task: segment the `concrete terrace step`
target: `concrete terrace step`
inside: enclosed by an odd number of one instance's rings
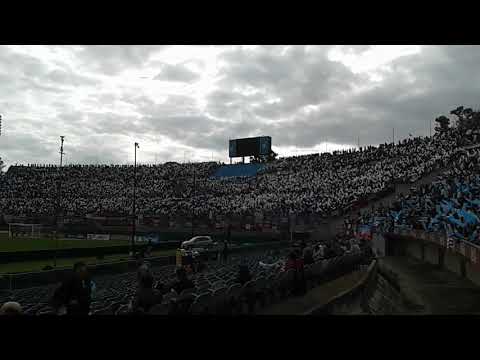
[[[412,309],[419,308],[424,305],[424,313],[429,314],[475,314],[480,312],[480,288],[473,283],[466,279],[462,279],[457,275],[446,270],[439,270],[434,265],[425,264],[411,258],[391,257],[381,259],[381,266],[387,267],[396,274],[397,274],[402,292],[412,304]]]
[[[289,299],[281,303],[273,305],[258,313],[264,315],[302,315],[316,306],[320,306],[329,302],[333,298],[339,294],[352,288],[362,277],[367,272],[363,271],[357,271],[334,280],[310,290],[305,296]]]

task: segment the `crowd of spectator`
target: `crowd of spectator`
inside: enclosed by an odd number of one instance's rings
[[[256,212],[273,215],[284,216],[291,214],[329,216],[333,211],[344,208],[355,202],[388,189],[394,181],[405,182],[414,182],[424,175],[449,163],[461,144],[461,135],[454,129],[448,132],[429,137],[408,138],[395,144],[385,144],[358,149],[303,156],[282,158],[269,163],[257,176],[232,179],[217,179],[210,176],[221,164],[212,162],[188,164],[166,163],[167,164],[137,166],[136,197],[137,214],[154,215],[211,217],[215,215],[238,216],[252,215]],[[132,213],[133,183],[134,166],[112,165],[68,165],[63,167],[30,165],[26,166],[11,166],[8,171],[0,180],[0,210],[3,215],[53,215],[60,211],[64,214],[82,216],[87,214],[116,215],[127,215]]]
[[[359,223],[377,228],[384,232],[390,232],[397,228],[417,229],[429,232],[439,232],[452,239],[460,239],[480,245],[480,163],[479,159],[480,147],[474,147],[457,152],[453,159],[452,166],[444,171],[431,182],[411,188],[409,194],[399,194],[396,200],[389,206],[380,206],[362,215]]]

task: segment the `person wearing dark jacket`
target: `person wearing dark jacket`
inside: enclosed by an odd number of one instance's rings
[[[188,278],[186,272],[184,268],[178,268],[176,272],[177,277],[177,281],[173,282],[168,288],[172,289],[178,294],[182,294],[180,293],[184,290],[191,289],[195,287],[193,282],[189,279]]]
[[[311,246],[307,246],[303,251],[303,257],[304,265],[309,265],[314,263],[313,250]]]
[[[64,281],[62,283],[56,290],[53,296],[52,303],[53,307],[58,310],[65,306],[67,315],[88,315],[90,311],[91,298],[92,292],[92,283],[86,266],[83,262],[74,263],[73,274]]]
[[[153,288],[154,282],[153,275],[149,272],[145,272],[147,273],[142,273],[139,279],[139,285],[136,293],[134,298],[132,302],[132,308],[133,312],[149,312],[150,308],[157,304],[161,303],[162,299],[162,295],[160,291]]]
[[[228,247],[228,242],[226,241],[225,240],[223,244],[222,255],[222,259],[223,263],[227,263],[228,259],[229,248]]]
[[[244,265],[240,265],[239,270],[237,277],[237,283],[239,283],[242,285],[243,285],[252,279],[248,266]]]

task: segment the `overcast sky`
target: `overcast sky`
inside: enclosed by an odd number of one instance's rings
[[[65,163],[133,163],[134,142],[139,141],[138,162],[189,161],[228,160],[228,139],[251,136],[272,136],[273,147],[281,156],[324,151],[356,146],[359,137],[361,145],[391,141],[393,127],[396,139],[414,135],[428,135],[430,121],[460,105],[478,108],[480,104],[480,46],[298,46],[0,46],[0,113],[3,117],[0,141],[0,155],[8,165],[16,163],[58,163],[59,135],[65,135]]]

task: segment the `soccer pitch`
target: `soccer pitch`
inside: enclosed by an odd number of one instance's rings
[[[82,240],[60,239],[56,240],[51,238],[18,238],[10,239],[7,234],[0,234],[0,252],[7,252],[30,251],[45,250],[66,249],[87,248],[91,248],[115,246],[122,246],[129,245],[129,240],[116,240],[118,241],[110,240],[107,241],[103,240]]]
[[[58,241],[51,238],[18,238],[10,239],[7,233],[0,233],[0,252],[9,253],[24,251],[52,250],[59,249],[97,248],[115,246],[129,246],[130,240],[76,240],[59,238]],[[41,271],[46,265],[53,266],[55,262],[51,259],[4,263],[0,264],[0,274],[23,272],[32,272]],[[95,265],[118,261],[128,258],[128,254],[116,254],[106,255],[102,260],[95,257],[57,258],[57,268],[70,268],[76,261],[82,261],[90,265]],[[152,256],[170,256],[175,255],[176,249],[167,249],[161,250],[153,251]]]
[[[26,272],[37,272],[42,271],[43,268],[48,265],[53,267],[54,263],[53,259],[47,259],[41,260],[0,264],[0,274]],[[75,262],[81,261],[91,266],[124,260],[129,257],[125,254],[118,254],[114,255],[107,255],[101,260],[95,257],[62,258],[57,259],[57,268],[71,268]],[[175,248],[170,250],[161,250],[152,252],[152,257],[167,256],[174,256],[176,252]]]

